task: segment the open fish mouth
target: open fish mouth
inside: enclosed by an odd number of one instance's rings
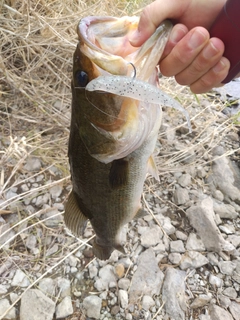
[[[152,75],[161,56],[172,28],[171,22],[167,20],[159,26],[155,33],[139,48],[133,47],[129,41],[129,39],[138,27],[139,17],[130,17],[126,16],[121,18],[107,17],[87,17],[81,20],[77,29],[80,42],[80,49],[94,64],[100,75],[106,75],[106,74],[131,76],[133,70],[129,63],[130,62],[135,65],[136,73],[136,78],[146,81],[149,81],[150,77],[154,78],[151,83],[156,84],[156,79]],[[157,69],[155,73],[156,76]]]
[[[156,132],[156,127],[159,127],[159,122],[155,119],[161,119],[161,106],[170,106],[183,112],[187,119],[188,125],[191,131],[190,119],[187,113],[178,102],[156,87],[158,87],[158,75],[159,71],[157,66],[169,36],[172,26],[171,22],[167,20],[160,25],[155,32],[140,48],[136,48],[131,45],[129,41],[130,36],[137,28],[139,18],[135,17],[125,17],[121,18],[105,17],[88,17],[81,20],[78,26],[78,33],[80,42],[79,49],[84,56],[91,62],[91,73],[89,77],[90,81],[86,87],[86,97],[92,102],[89,92],[95,91],[95,100],[93,103],[97,109],[96,95],[100,97],[103,92],[107,93],[111,93],[116,96],[126,97],[122,102],[121,108],[115,121],[108,125],[100,123],[97,121],[90,120],[92,127],[100,134],[109,140],[109,148],[99,150],[87,137],[83,138],[85,144],[90,154],[99,161],[105,163],[109,163],[115,160],[123,158],[141,146],[152,131]]]

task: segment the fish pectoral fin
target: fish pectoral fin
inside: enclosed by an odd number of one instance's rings
[[[80,209],[73,191],[72,190],[65,206],[64,219],[65,223],[67,227],[71,232],[77,236],[81,236],[86,226],[86,225],[88,218],[82,213]]]
[[[126,185],[128,181],[129,167],[129,163],[127,160],[121,159],[117,159],[119,160],[114,160],[112,163],[109,174],[109,181],[110,185],[113,189]]]
[[[134,215],[134,220],[136,220],[142,218],[147,215],[148,215],[148,212],[141,208],[137,211],[137,212],[135,216]]]
[[[158,182],[160,181],[159,178],[158,170],[156,165],[155,160],[153,156],[154,155],[151,155],[148,160],[148,173],[152,175]]]

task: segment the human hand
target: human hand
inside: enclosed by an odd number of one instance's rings
[[[189,85],[193,93],[203,93],[208,91],[214,87],[219,86],[227,75],[231,63],[223,56],[224,50],[224,44],[219,38],[211,38],[207,30],[216,17],[226,1],[227,0],[167,0],[158,0],[144,8],[140,20],[138,30],[135,35],[130,41],[133,45],[138,46],[142,44],[156,29],[161,22],[167,18],[171,18],[173,22],[178,23],[174,26],[160,62],[160,69],[162,74],[166,76],[175,76],[176,81],[182,85]]]

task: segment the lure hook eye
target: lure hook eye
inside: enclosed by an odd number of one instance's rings
[[[135,65],[131,62],[127,63],[130,64],[133,68],[133,74],[132,78],[135,79],[136,77],[136,69]]]

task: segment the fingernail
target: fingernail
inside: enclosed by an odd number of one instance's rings
[[[171,34],[170,33],[170,37],[169,40],[174,43],[177,43],[179,40],[179,32],[177,30],[173,30]]]
[[[191,36],[189,40],[189,46],[193,49],[195,49],[202,45],[205,41],[206,39],[206,35],[198,30],[195,30]]]
[[[220,60],[213,68],[213,70],[215,73],[219,73],[220,72],[224,69],[225,69],[226,65],[224,62],[225,61]]]
[[[218,53],[218,51],[216,47],[214,46],[212,42],[210,42],[203,50],[203,55],[205,59],[210,59]]]
[[[185,30],[177,29],[173,29],[170,35],[169,41],[175,44],[179,42],[183,37],[183,36],[187,33],[183,31]]]

